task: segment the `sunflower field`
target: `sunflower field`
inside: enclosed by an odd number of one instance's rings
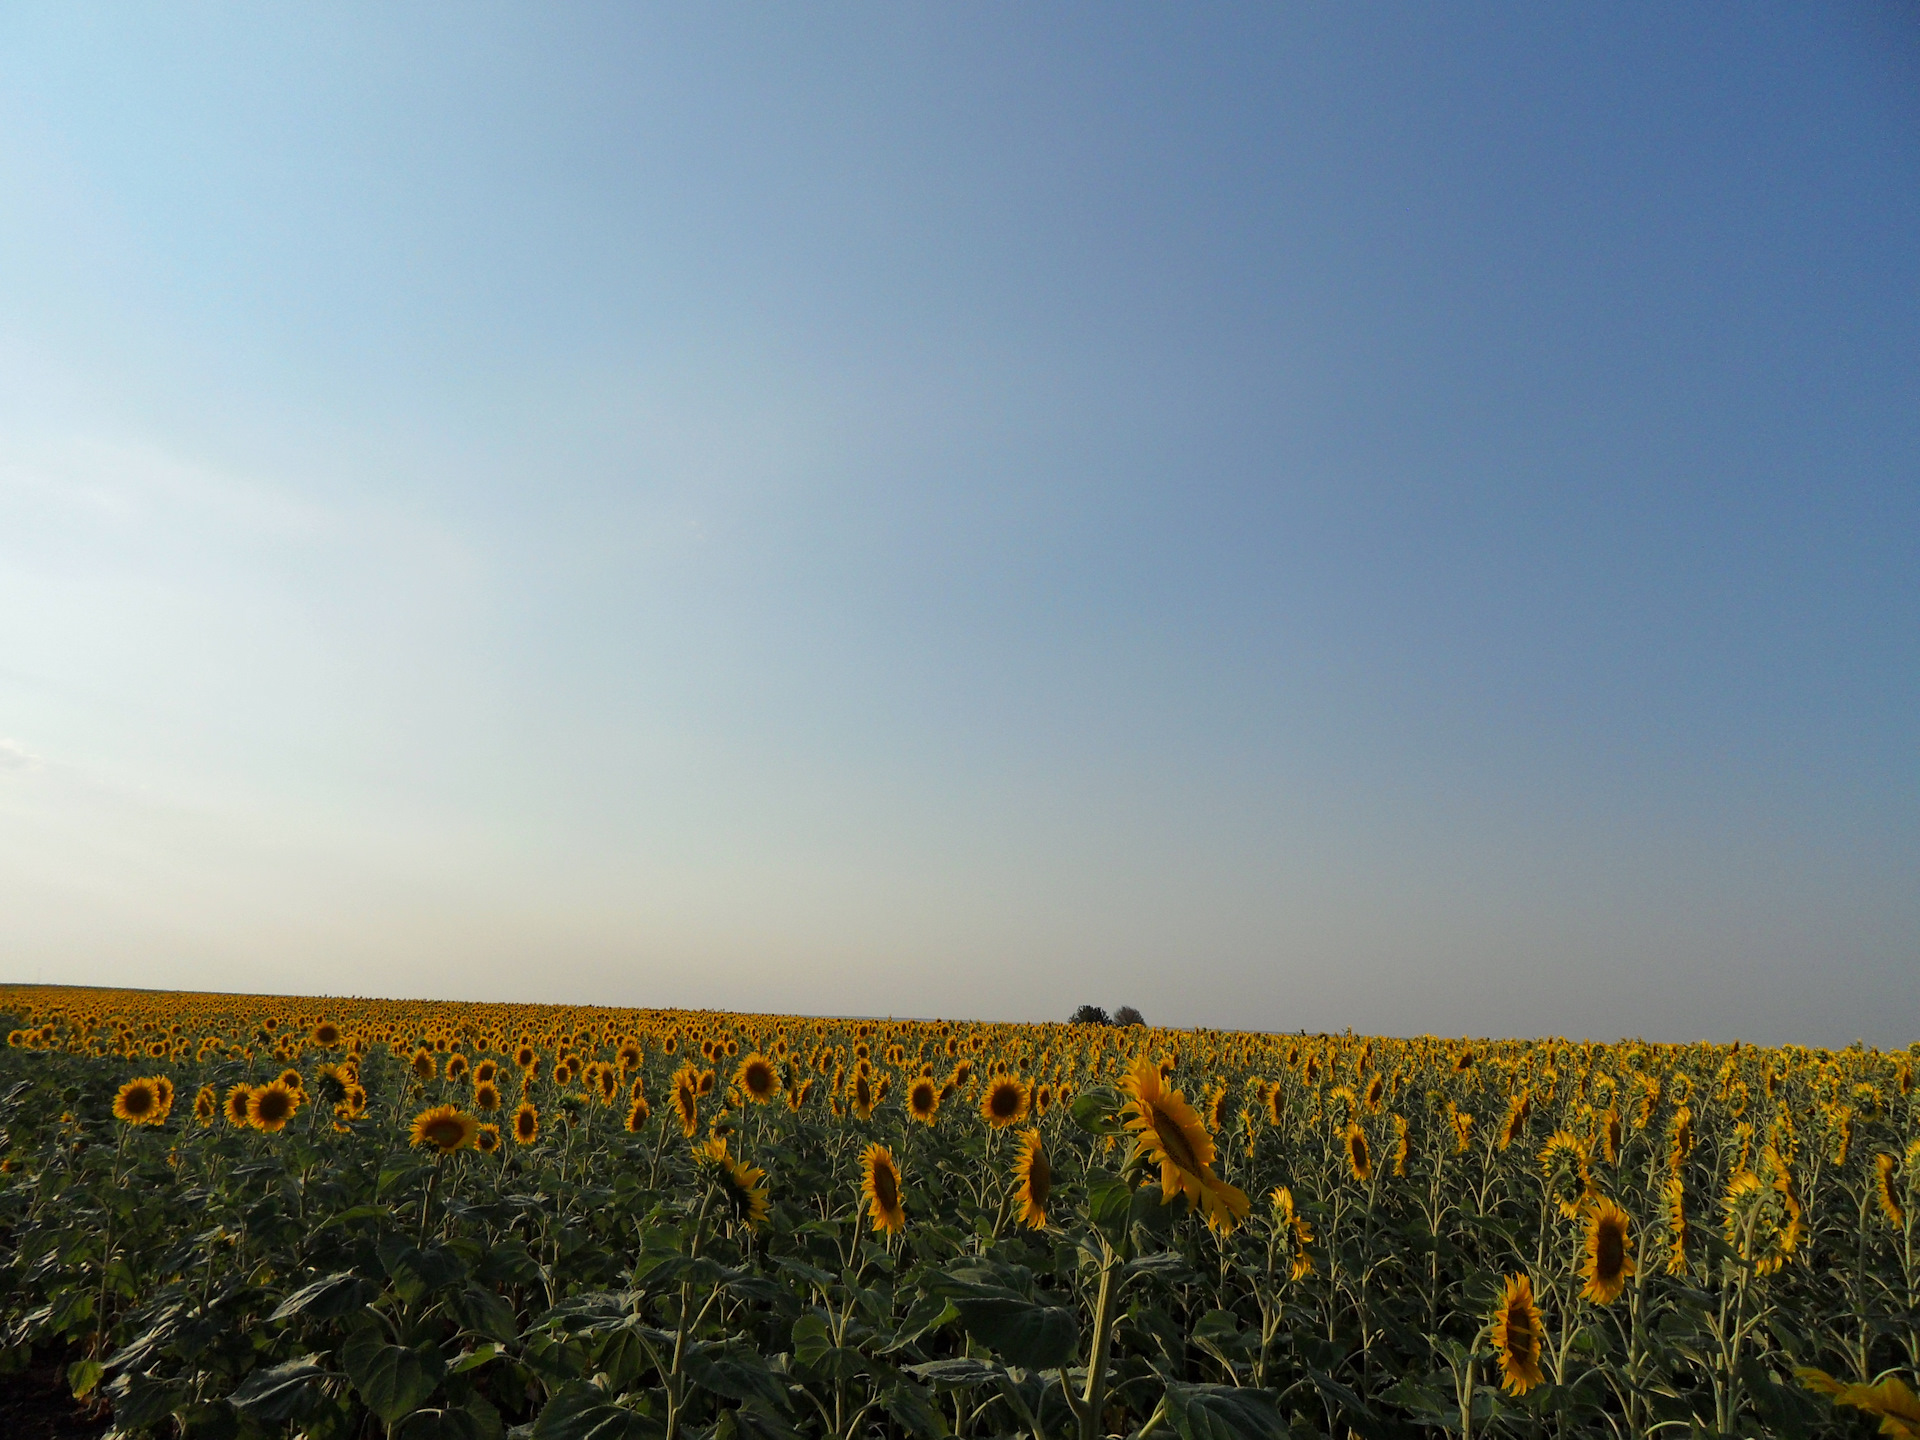
[[[1313,1436],[1920,1436],[1920,1132],[1910,1052],[1257,1034],[1102,1025],[1015,1025],[0,987],[1,1382],[55,1365],[71,1395],[120,1436],[573,1440],[1276,1440]]]

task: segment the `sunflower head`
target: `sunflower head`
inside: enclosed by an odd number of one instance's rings
[[[540,1120],[537,1108],[530,1102],[523,1102],[517,1107],[511,1119],[511,1132],[516,1143],[524,1146],[536,1143],[540,1133]]]
[[[766,1104],[772,1101],[780,1090],[779,1076],[773,1062],[756,1050],[742,1060],[735,1074],[735,1084],[748,1100],[756,1104]]]
[[[908,1113],[914,1119],[930,1126],[935,1122],[941,1101],[940,1089],[932,1078],[923,1076],[915,1080],[908,1089],[907,1100]]]
[[[159,1091],[152,1079],[143,1077],[130,1080],[121,1086],[113,1103],[112,1112],[116,1118],[130,1125],[147,1125],[160,1123],[166,1118],[160,1102]]]
[[[725,1139],[714,1137],[704,1145],[693,1147],[697,1162],[711,1167],[715,1178],[736,1219],[750,1231],[757,1231],[769,1216],[769,1196],[765,1171],[729,1155]]]
[[[247,1126],[250,1122],[250,1116],[252,1087],[241,1081],[230,1087],[225,1097],[224,1112],[230,1124],[239,1127]]]
[[[1552,1135],[1540,1153],[1541,1171],[1559,1213],[1566,1218],[1578,1218],[1593,1187],[1585,1150],[1576,1136],[1563,1128]]]
[[[1027,1088],[1013,1075],[995,1075],[987,1085],[987,1090],[979,1099],[979,1116],[997,1131],[1003,1131],[1012,1125],[1017,1125],[1027,1117]]]
[[[1588,1206],[1580,1274],[1585,1283],[1581,1293],[1584,1298],[1599,1304],[1610,1304],[1622,1293],[1628,1279],[1634,1275],[1636,1268],[1631,1251],[1630,1222],[1627,1212],[1611,1199],[1598,1195]]]
[[[1897,1230],[1904,1229],[1906,1218],[1904,1203],[1897,1180],[1899,1162],[1892,1154],[1880,1153],[1875,1155],[1875,1193],[1878,1206],[1886,1221]]]
[[[637,1134],[642,1131],[650,1118],[651,1111],[649,1103],[644,1093],[636,1093],[632,1097],[626,1121],[626,1129],[631,1133]]]
[[[1033,1229],[1044,1229],[1047,1223],[1047,1206],[1051,1191],[1052,1174],[1039,1131],[1030,1127],[1022,1132],[1013,1172],[1017,1187],[1014,1198],[1019,1222]]]
[[[253,1089],[248,1098],[248,1123],[254,1128],[264,1133],[277,1133],[284,1129],[300,1107],[300,1094],[277,1079],[266,1085]]]
[[[904,1229],[905,1217],[902,1179],[897,1163],[888,1148],[875,1143],[868,1145],[862,1157],[862,1195],[868,1206],[871,1223],[875,1231],[896,1235]]]
[[[1369,1183],[1373,1176],[1371,1153],[1367,1137],[1361,1126],[1356,1121],[1349,1121],[1345,1127],[1342,1136],[1344,1152],[1348,1167],[1354,1179],[1362,1183]]]
[[[1503,1387],[1515,1395],[1523,1395],[1544,1381],[1540,1366],[1543,1329],[1541,1316],[1534,1299],[1530,1276],[1520,1274],[1508,1277],[1500,1300],[1491,1321],[1491,1338],[1499,1359]]]
[[[442,1157],[471,1146],[479,1129],[479,1122],[471,1115],[451,1105],[441,1105],[425,1110],[415,1117],[410,1130],[410,1141],[414,1146],[431,1150]]]
[[[220,1103],[216,1092],[211,1083],[200,1087],[196,1097],[194,1111],[196,1121],[203,1125],[211,1124],[218,1116],[220,1109]]]
[[[479,1125],[473,1138],[473,1148],[481,1153],[490,1155],[498,1152],[502,1146],[502,1138],[498,1125],[490,1122]]]

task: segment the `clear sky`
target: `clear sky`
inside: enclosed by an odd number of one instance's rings
[[[1904,1043],[1920,1034],[1920,29],[1911,4],[1447,6],[888,5],[8,6],[0,14],[0,980],[1026,1018],[1130,1002],[1169,1025]]]

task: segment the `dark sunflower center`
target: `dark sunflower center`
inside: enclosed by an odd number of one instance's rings
[[[1045,1205],[1050,1195],[1051,1173],[1049,1164],[1044,1154],[1036,1149],[1029,1161],[1026,1178],[1029,1193],[1034,1203],[1041,1206]]]
[[[1202,1167],[1178,1119],[1156,1107],[1150,1107],[1149,1120],[1161,1148],[1179,1169],[1196,1176],[1202,1174]]]
[[[991,1108],[995,1118],[1010,1119],[1017,1114],[1019,1103],[1018,1091],[1010,1085],[997,1086],[991,1098]]]
[[[1526,1306],[1517,1299],[1509,1305],[1507,1317],[1507,1338],[1508,1350],[1516,1365],[1531,1365],[1537,1351],[1536,1340],[1531,1327],[1531,1319]]]
[[[264,1123],[275,1123],[285,1120],[291,1113],[291,1099],[284,1092],[271,1090],[262,1093],[258,1101],[258,1114]]]
[[[141,1117],[151,1111],[155,1103],[155,1097],[152,1092],[143,1088],[130,1091],[124,1098],[123,1104],[128,1113]]]
[[[879,1161],[873,1168],[873,1189],[876,1205],[884,1212],[889,1212],[896,1208],[898,1199],[898,1188],[897,1179],[890,1165]]]
[[[1596,1236],[1596,1275],[1602,1282],[1611,1282],[1621,1275],[1625,1257],[1623,1232],[1617,1222],[1609,1220],[1601,1223]]]
[[[441,1149],[456,1148],[464,1137],[464,1128],[459,1121],[451,1118],[442,1118],[429,1122],[424,1129],[425,1138]]]

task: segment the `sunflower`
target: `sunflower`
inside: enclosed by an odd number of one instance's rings
[[[1407,1120],[1402,1114],[1394,1113],[1391,1118],[1395,1128],[1395,1141],[1393,1149],[1393,1176],[1404,1177],[1407,1171],[1407,1164],[1410,1156],[1409,1125]]]
[[[471,1146],[480,1124],[473,1116],[450,1105],[440,1105],[421,1112],[413,1121],[410,1130],[410,1141],[413,1146],[430,1149],[443,1156]]]
[[[1667,1210],[1668,1232],[1668,1256],[1665,1269],[1669,1275],[1684,1276],[1690,1272],[1685,1248],[1689,1233],[1685,1205],[1684,1185],[1678,1175],[1670,1175],[1663,1187],[1663,1199]]]
[[[1671,1171],[1678,1173],[1693,1149],[1694,1135],[1690,1108],[1682,1104],[1675,1111],[1669,1122],[1668,1137],[1668,1166]]]
[[[158,1089],[152,1079],[143,1077],[130,1080],[120,1087],[112,1106],[112,1113],[118,1119],[132,1125],[159,1124],[165,1119],[165,1112],[162,1108]]]
[[[1563,1128],[1551,1135],[1539,1155],[1541,1171],[1557,1209],[1565,1218],[1578,1218],[1588,1197],[1594,1190],[1584,1148],[1576,1136]]]
[[[872,1226],[877,1231],[896,1234],[904,1230],[905,1220],[901,1176],[894,1158],[886,1147],[875,1143],[868,1146],[862,1156],[862,1178],[861,1193],[868,1205]]]
[[[862,1121],[870,1120],[880,1097],[865,1071],[856,1071],[849,1089],[848,1097],[853,1114]]]
[[[676,1072],[672,1081],[672,1103],[685,1137],[690,1139],[696,1134],[698,1127],[699,1074],[690,1063],[683,1063]]]
[[[540,1132],[540,1122],[538,1110],[531,1102],[522,1102],[511,1117],[511,1128],[514,1140],[521,1145],[532,1145],[538,1140]]]
[[[702,1146],[695,1146],[695,1160],[712,1166],[722,1191],[738,1220],[750,1231],[756,1231],[767,1220],[769,1212],[769,1195],[765,1170],[729,1156],[725,1140],[715,1137]]]
[[[1906,1220],[1905,1209],[1895,1184],[1896,1171],[1899,1163],[1895,1156],[1885,1153],[1875,1155],[1875,1193],[1880,1210],[1894,1228],[1903,1230]]]
[[[1270,1197],[1275,1216],[1276,1229],[1287,1235],[1292,1249],[1290,1275],[1296,1283],[1313,1274],[1314,1264],[1309,1248],[1315,1238],[1311,1225],[1297,1210],[1290,1188],[1283,1186],[1275,1188]]]
[[[632,1098],[626,1122],[626,1129],[631,1133],[640,1133],[648,1122],[651,1112],[649,1103],[644,1093],[636,1093]]]
[[[230,1087],[225,1097],[224,1112],[229,1123],[237,1127],[247,1126],[250,1122],[252,1087],[241,1081]]]
[[[1598,1304],[1609,1304],[1618,1297],[1636,1268],[1632,1254],[1628,1213],[1608,1197],[1596,1197],[1588,1207],[1584,1245],[1584,1259],[1579,1273],[1585,1281],[1581,1296]]]
[[[907,1109],[912,1118],[930,1126],[934,1124],[941,1101],[939,1089],[931,1077],[920,1077],[909,1088],[907,1098]]]
[[[1019,1185],[1013,1198],[1018,1208],[1017,1217],[1021,1223],[1032,1229],[1044,1229],[1047,1223],[1047,1206],[1051,1190],[1052,1174],[1039,1131],[1029,1127],[1019,1136],[1020,1148],[1012,1172]]]
[[[1504,1152],[1516,1140],[1531,1114],[1531,1093],[1524,1087],[1511,1098],[1497,1147]]]
[[[196,1097],[194,1112],[196,1121],[203,1125],[211,1124],[219,1115],[220,1105],[216,1090],[210,1083],[200,1087]]]
[[[1190,1207],[1205,1210],[1211,1224],[1218,1215],[1228,1224],[1247,1215],[1250,1205],[1244,1193],[1220,1180],[1211,1169],[1215,1154],[1213,1142],[1180,1091],[1165,1089],[1160,1068],[1142,1056],[1122,1085],[1131,1102],[1123,1113],[1125,1126],[1136,1133],[1136,1154],[1161,1165],[1162,1204],[1171,1202],[1175,1195],[1185,1196]]]
[[[1844,1382],[1818,1369],[1802,1368],[1795,1371],[1796,1376],[1807,1389],[1831,1397],[1834,1403],[1857,1409],[1880,1419],[1879,1433],[1900,1440],[1920,1440],[1920,1399],[1898,1375],[1890,1375],[1873,1385]]]
[[[1770,1150],[1763,1153],[1763,1168],[1771,1168],[1771,1182],[1752,1171],[1742,1171],[1732,1177],[1722,1200],[1725,1235],[1744,1259],[1753,1262],[1756,1274],[1770,1274],[1778,1271],[1798,1248],[1805,1231],[1802,1208],[1790,1178]]]
[[[789,1087],[786,1093],[789,1111],[797,1113],[803,1109],[814,1087],[814,1080],[810,1078]]]
[[[1470,1148],[1475,1117],[1470,1111],[1456,1109],[1452,1113],[1452,1121],[1455,1137],[1455,1154],[1466,1154]]]
[[[1356,1121],[1349,1121],[1344,1128],[1342,1139],[1348,1166],[1354,1178],[1364,1184],[1372,1180],[1372,1165],[1370,1147],[1364,1131]]]
[[[758,1104],[770,1103],[780,1090],[778,1073],[773,1063],[756,1049],[742,1060],[735,1074],[735,1084],[751,1102]]]
[[[490,1122],[479,1125],[473,1138],[473,1148],[483,1154],[493,1154],[499,1151],[502,1145],[502,1138],[498,1125]]]
[[[1029,1096],[1026,1087],[1014,1076],[1004,1075],[995,1078],[989,1083],[980,1103],[980,1113],[990,1128],[1003,1130],[1024,1120],[1028,1114]]]
[[[640,1045],[634,1041],[626,1041],[616,1051],[615,1062],[623,1072],[630,1072],[640,1067],[643,1058]]]
[[[431,1080],[436,1076],[438,1063],[434,1052],[422,1045],[414,1051],[409,1062],[409,1067],[416,1079],[423,1081]]]
[[[476,1086],[483,1083],[498,1083],[498,1065],[493,1059],[487,1059],[479,1062],[474,1066],[473,1075],[473,1080]]]
[[[1597,1131],[1603,1160],[1609,1164],[1617,1164],[1623,1137],[1623,1128],[1621,1118],[1615,1109],[1610,1107],[1599,1116]]]
[[[321,1048],[330,1049],[339,1046],[341,1035],[338,1026],[328,1020],[315,1024],[310,1033],[311,1042]]]
[[[1545,1380],[1539,1365],[1542,1347],[1543,1328],[1541,1315],[1535,1303],[1530,1276],[1519,1274],[1507,1277],[1503,1294],[1491,1322],[1491,1338],[1498,1355],[1504,1388],[1514,1395],[1522,1395]]]
[[[162,1075],[151,1078],[161,1109],[158,1124],[164,1121],[170,1113],[175,1097],[174,1087],[169,1077]]]
[[[253,1090],[248,1097],[248,1124],[264,1133],[279,1133],[300,1109],[300,1095],[277,1079]]]
[[[1263,1083],[1261,1099],[1269,1124],[1276,1128],[1284,1127],[1286,1123],[1286,1093],[1283,1087],[1277,1083],[1269,1085]]]
[[[468,1063],[464,1055],[457,1053],[449,1057],[445,1067],[445,1076],[450,1081],[457,1081],[466,1075],[468,1068]]]
[[[530,1072],[536,1069],[539,1059],[538,1053],[531,1044],[523,1043],[515,1049],[513,1058],[516,1067],[524,1072]]]

